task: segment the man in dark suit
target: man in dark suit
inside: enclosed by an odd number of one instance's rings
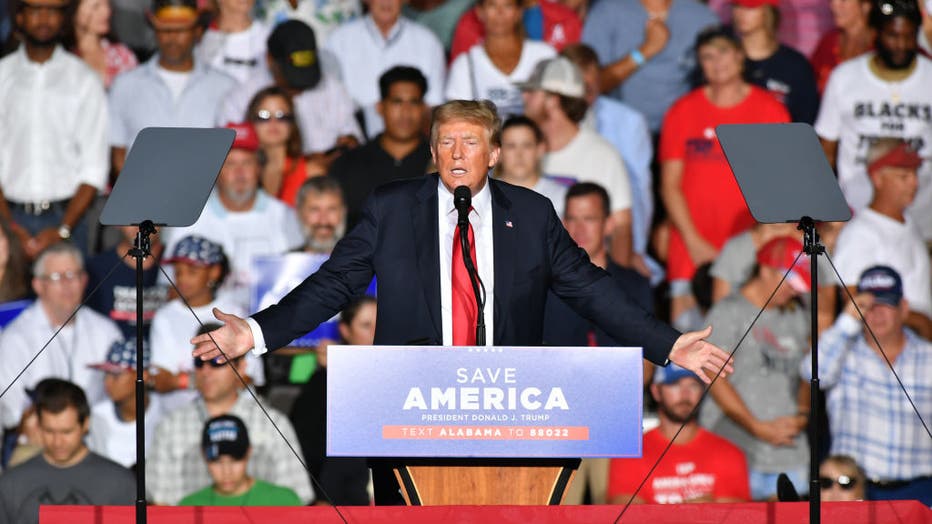
[[[378,278],[379,298],[375,344],[450,344],[454,342],[451,282],[453,241],[456,218],[451,196],[456,186],[468,186],[473,196],[469,219],[475,232],[475,264],[486,289],[487,303],[484,314],[491,345],[541,345],[545,300],[548,289],[622,344],[643,346],[646,359],[662,366],[671,360],[709,380],[703,370],[713,373],[725,364],[728,354],[703,340],[712,330],[680,334],[636,305],[605,271],[591,263],[583,250],[573,242],[547,199],[531,191],[488,178],[488,171],[497,161],[500,122],[491,103],[454,100],[435,109],[430,139],[432,155],[440,173],[388,184],[375,189],[357,226],[336,246],[329,261],[277,304],[244,319],[215,310],[215,316],[226,325],[211,333],[228,357],[279,348],[331,317],[367,287],[374,273]],[[207,360],[221,355],[206,334],[193,339],[194,355]]]

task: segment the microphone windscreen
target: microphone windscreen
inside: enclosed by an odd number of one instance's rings
[[[468,186],[459,186],[454,189],[454,208],[461,212],[468,212],[469,208],[471,205],[471,191]]]
[[[785,473],[780,473],[777,479],[777,493],[778,501],[783,502],[795,502],[800,501],[800,497],[792,482]]]

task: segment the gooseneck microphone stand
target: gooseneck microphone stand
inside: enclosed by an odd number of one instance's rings
[[[477,305],[476,346],[482,346],[486,345],[486,329],[484,317],[484,305],[485,299],[484,285],[479,277],[478,272],[473,262],[468,238],[469,224],[468,215],[471,208],[471,190],[466,186],[457,186],[454,191],[454,206],[458,213],[459,240],[463,256],[463,261],[469,275]]]
[[[146,385],[143,377],[144,369],[144,361],[143,357],[144,349],[144,296],[143,267],[145,258],[151,255],[150,235],[156,232],[154,224],[148,219],[139,224],[134,246],[128,253],[136,260],[136,373],[135,389],[136,407],[136,486],[137,490],[136,503],[136,522],[142,524],[147,522],[147,507],[145,481],[145,416],[146,408],[145,403]]]

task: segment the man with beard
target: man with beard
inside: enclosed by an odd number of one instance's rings
[[[875,51],[842,63],[832,73],[829,79],[815,127],[830,161],[835,165],[840,185],[849,205],[857,214],[870,203],[873,191],[867,171],[867,153],[872,144],[882,137],[892,137],[904,139],[923,159],[932,155],[932,68],[932,61],[918,54],[917,37],[922,18],[915,0],[881,0],[874,5],[868,20],[876,32]],[[908,213],[917,225],[924,240],[932,240],[932,162],[927,162],[918,171],[919,189]]]
[[[347,210],[342,190],[338,182],[332,178],[327,176],[309,178],[298,190],[296,201],[296,210],[304,235],[305,243],[297,250],[309,253],[329,255],[336,244],[344,235],[346,231],[346,218]]]
[[[199,235],[222,245],[229,258],[230,274],[219,289],[218,296],[248,311],[250,303],[250,291],[253,280],[252,261],[255,256],[281,254],[301,244],[303,239],[294,211],[259,188],[261,168],[257,153],[260,144],[251,123],[227,125],[237,132],[232,147],[221,169],[214,192],[210,196],[200,217],[192,226],[181,228],[166,228],[163,234],[167,252],[173,252],[175,244],[188,235]]]
[[[643,435],[643,456],[638,459],[612,459],[610,467],[608,497],[609,504],[626,504],[664,451],[672,438],[680,431],[673,444],[634,498],[632,503],[742,502],[749,500],[748,473],[744,453],[729,441],[698,426],[695,409],[701,398],[704,386],[696,374],[672,364],[666,368],[660,367],[656,369],[650,391],[658,406],[659,426]]]
[[[73,6],[70,0],[27,0],[14,3],[15,23],[22,42],[18,49],[0,61],[0,156],[0,215],[11,222],[13,230],[29,256],[33,258],[46,247],[63,239],[72,239],[84,254],[87,250],[87,226],[83,219],[86,210],[107,180],[107,107],[103,86],[98,76],[79,59],[62,48],[60,44],[64,29],[70,26]]]
[[[430,150],[423,132],[428,109],[423,99],[428,90],[427,78],[416,67],[398,66],[388,70],[379,78],[380,100],[376,105],[376,110],[384,122],[384,131],[362,147],[349,151],[333,163],[329,173],[341,183],[349,212],[349,227],[353,226],[359,219],[367,197],[374,188],[389,181],[426,175],[430,160]]]

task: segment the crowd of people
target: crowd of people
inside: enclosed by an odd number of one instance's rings
[[[742,339],[735,373],[716,382],[700,406],[704,383],[687,369],[645,365],[645,391],[658,425],[645,433],[643,459],[584,460],[567,503],[661,503],[762,500],[775,497],[780,473],[805,492],[809,469],[807,426],[827,429],[820,478],[823,500],[910,498],[932,506],[932,439],[917,415],[932,419],[932,60],[932,3],[909,0],[410,0],[150,0],[109,4],[108,0],[3,0],[0,22],[0,286],[0,521],[36,523],[38,503],[132,504],[135,454],[136,283],[132,227],[102,228],[97,219],[141,129],[148,127],[224,127],[236,136],[203,212],[193,226],[159,230],[143,267],[148,499],[155,504],[238,505],[369,504],[366,461],[325,457],[326,348],[329,343],[372,344],[375,331],[375,297],[362,298],[344,311],[334,332],[268,357],[245,356],[229,364],[191,358],[191,337],[209,331],[214,307],[240,316],[256,312],[262,258],[326,256],[363,218],[367,197],[378,185],[433,172],[438,137],[429,136],[431,109],[450,99],[491,100],[503,119],[499,159],[489,176],[546,195],[574,241],[640,305],[685,332],[713,324],[710,341],[729,351]],[[853,215],[851,222],[816,225],[830,259],[819,257],[817,290],[795,225],[755,224],[714,133],[718,124],[812,123]],[[551,293],[546,302],[544,343],[565,346],[617,346],[614,340]],[[809,293],[818,294],[821,393],[809,390]],[[809,420],[810,396],[824,395],[826,420]],[[678,433],[670,453],[638,492],[653,463]],[[269,400],[273,429],[249,392]]]

